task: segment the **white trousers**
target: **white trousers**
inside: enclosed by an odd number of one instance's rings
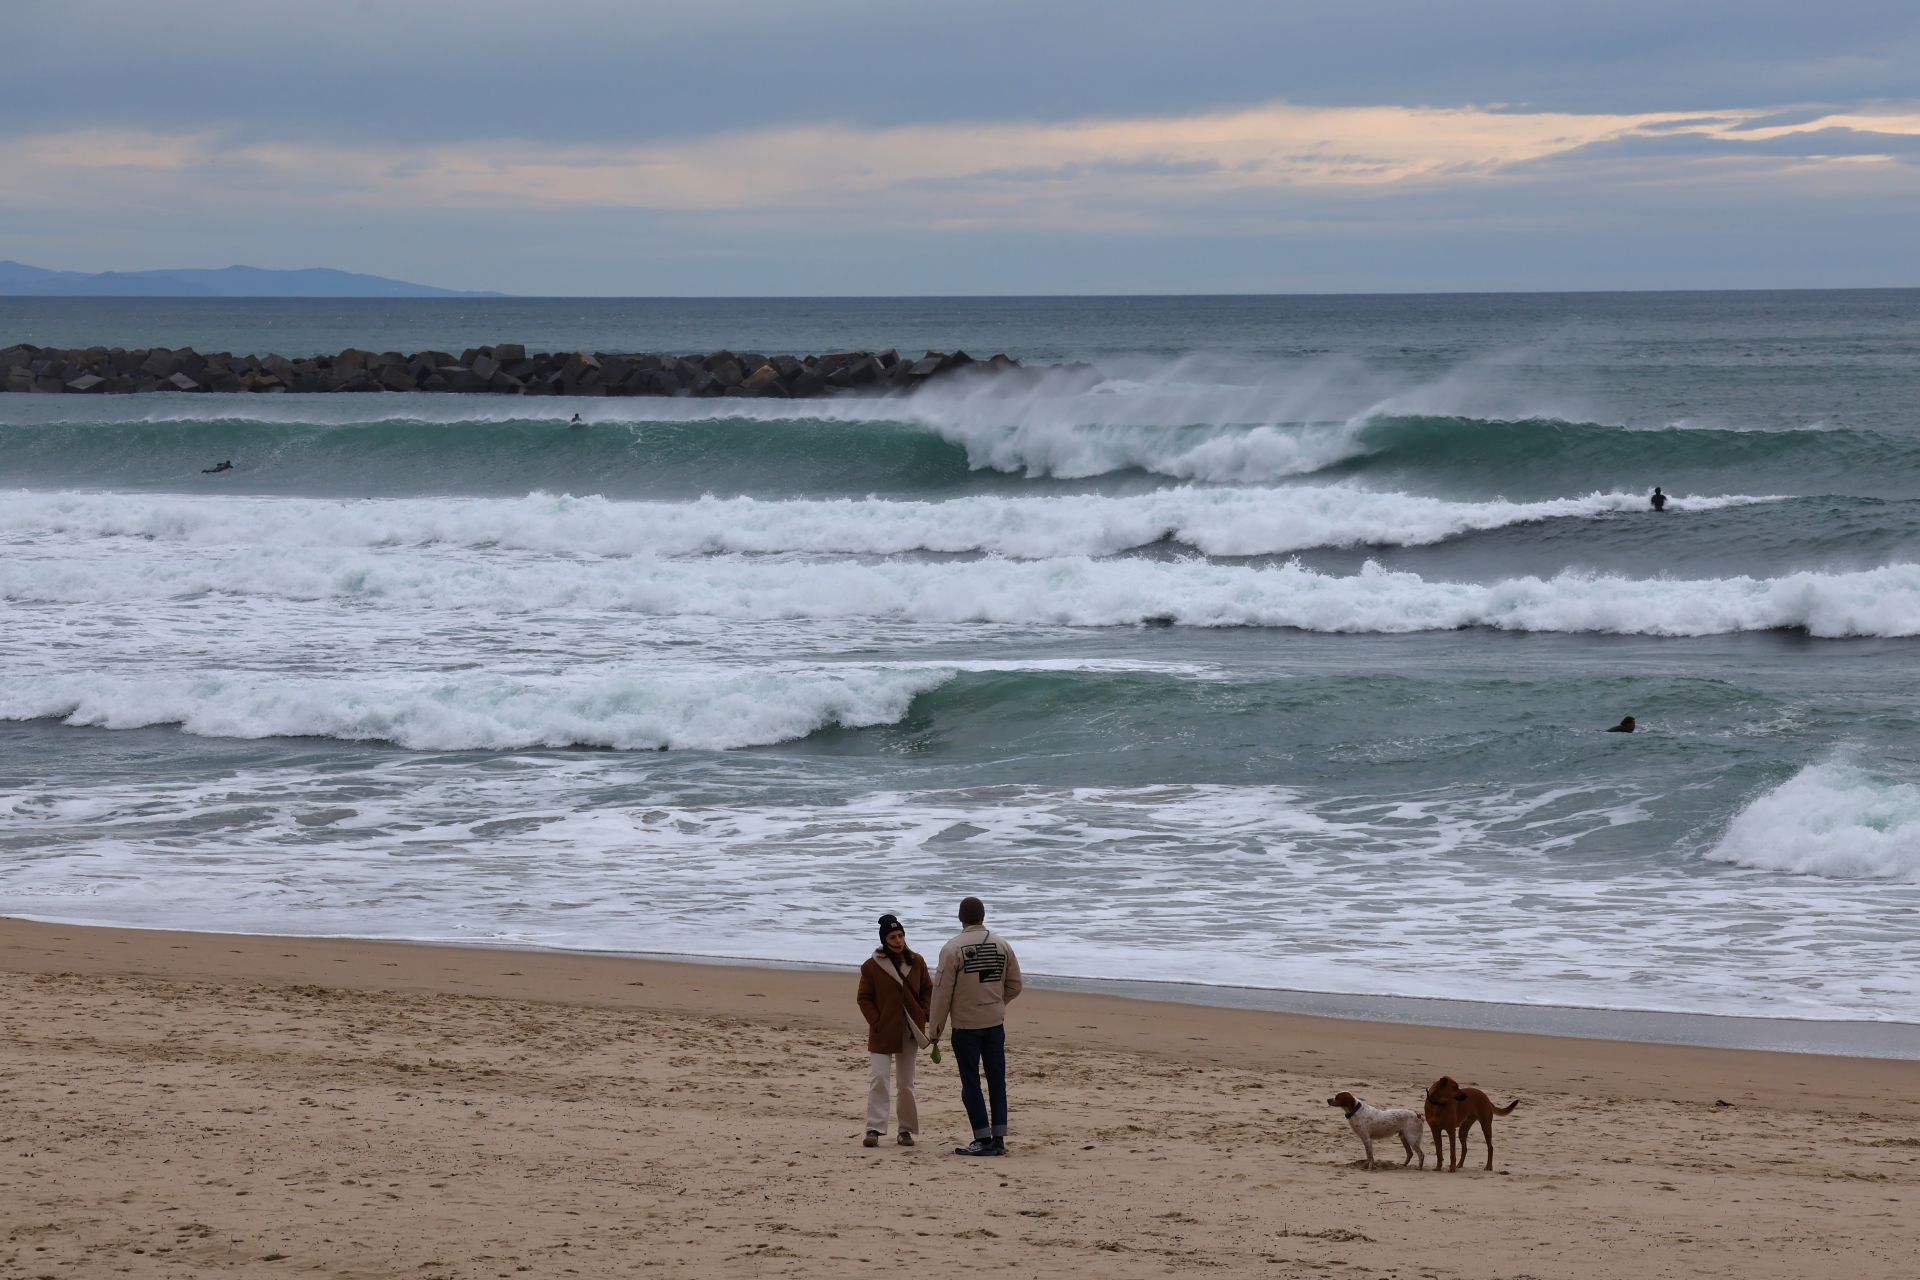
[[[898,1100],[898,1130],[917,1135],[919,1131],[917,1104],[914,1086],[918,1049],[910,1044],[908,1048],[893,1054],[870,1053],[871,1073],[866,1119],[867,1131],[888,1133],[890,1076],[896,1077]]]

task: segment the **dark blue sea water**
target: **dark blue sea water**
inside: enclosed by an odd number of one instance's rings
[[[1094,363],[1099,380],[935,386],[915,396],[799,402],[395,396],[0,396],[0,911],[117,924],[476,940],[813,961],[854,958],[883,910],[935,935],[962,893],[979,893],[1041,973],[1920,1025],[1920,290],[1794,293],[1094,299],[221,301],[0,299],[0,341],[288,353],[525,343],[539,349],[802,352],[891,347]]]

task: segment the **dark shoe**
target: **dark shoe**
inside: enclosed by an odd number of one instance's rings
[[[1004,1156],[1006,1152],[1005,1140],[1004,1137],[996,1137],[992,1139],[994,1150],[994,1154]]]
[[[966,1146],[954,1148],[954,1154],[964,1156],[987,1157],[1004,1155],[1004,1149],[996,1145],[992,1139],[977,1139]]]
[[[863,1141],[863,1146],[869,1148],[873,1148],[878,1146],[880,1135],[879,1131],[871,1131],[866,1132]]]
[[[907,1131],[901,1131],[898,1135],[897,1140],[897,1144],[901,1146],[910,1147],[915,1145],[915,1140],[912,1134]]]

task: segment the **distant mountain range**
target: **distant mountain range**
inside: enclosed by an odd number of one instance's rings
[[[313,297],[352,298],[500,297],[505,295],[444,289],[392,279],[325,268],[274,270],[237,265],[219,269],[180,269],[88,273],[37,268],[9,260],[0,260],[0,296],[79,297]]]

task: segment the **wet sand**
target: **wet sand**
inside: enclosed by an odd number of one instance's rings
[[[122,931],[0,920],[0,1277],[271,1275],[466,1277],[561,1275],[865,1276],[954,1267],[1000,1275],[1158,1276],[1189,1267],[1224,1276],[1572,1277],[1910,1275],[1920,1190],[1920,1065],[1892,1061],[1441,1029],[1040,990],[1015,1003],[1009,1026],[1014,1129],[1008,1159],[970,1162],[947,1154],[967,1134],[951,1063],[921,1066],[922,1146],[860,1147],[866,1062],[852,975],[398,944]],[[1459,1173],[1359,1167],[1360,1145],[1326,1097],[1349,1088],[1377,1105],[1408,1105],[1442,1072],[1523,1104],[1495,1125],[1495,1172],[1476,1138]]]

